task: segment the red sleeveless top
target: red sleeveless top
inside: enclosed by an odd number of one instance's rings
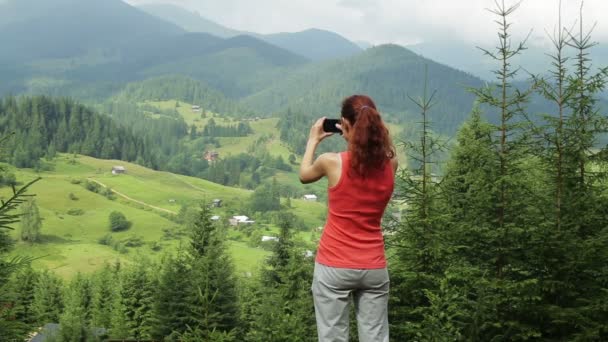
[[[386,267],[383,236],[381,230],[381,218],[393,192],[394,184],[394,175],[391,163],[387,160],[384,167],[363,178],[349,171],[350,167],[350,155],[347,151],[340,153],[342,162],[340,179],[336,185],[328,189],[328,212],[327,221],[319,245],[316,258],[318,263],[328,266],[341,268],[374,269]]]

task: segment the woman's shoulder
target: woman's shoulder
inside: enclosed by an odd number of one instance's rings
[[[330,164],[339,163],[341,160],[341,154],[344,152],[339,153],[333,152],[327,152],[325,153],[324,153],[319,156],[319,160],[324,161],[322,162]]]

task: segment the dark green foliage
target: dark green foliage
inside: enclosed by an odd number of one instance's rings
[[[32,305],[32,310],[36,319],[36,324],[43,325],[46,323],[54,323],[58,322],[64,306],[63,289],[63,284],[60,278],[46,270],[39,274],[34,292],[34,299]]]
[[[184,76],[174,76],[162,76],[149,79],[142,82],[130,83],[124,89],[116,98],[118,102],[138,102],[148,100],[181,100],[196,105],[201,105],[206,109],[215,112],[225,113],[234,116],[242,116],[248,113],[235,102],[229,99],[220,92],[210,87],[204,83]]]
[[[175,340],[177,335],[186,331],[187,326],[196,326],[196,321],[192,316],[190,305],[190,301],[193,289],[191,262],[191,258],[184,252],[181,248],[176,256],[169,256],[164,260],[162,269],[159,278],[159,283],[155,298],[154,307],[154,327],[151,335],[159,339],[165,338],[169,340]]]
[[[106,264],[100,271],[95,274],[91,281],[92,285],[93,293],[91,304],[91,326],[109,328],[111,327],[113,307],[117,300],[119,287],[113,285],[115,285],[118,279],[117,274],[112,271],[110,265]]]
[[[200,327],[209,332],[215,330],[229,332],[237,328],[239,312],[236,289],[236,280],[232,261],[226,250],[224,232],[210,220],[211,214],[209,209],[205,206],[201,206],[197,220],[191,230],[190,252],[192,257],[192,272],[193,286],[190,295],[191,311]]]
[[[217,125],[213,119],[210,119],[204,128],[202,134],[209,137],[243,137],[253,132],[249,124],[247,123],[240,122],[236,125],[232,125],[228,126]]]
[[[115,211],[114,211],[110,213],[109,218],[109,227],[112,232],[114,232],[126,230],[131,227],[131,222],[128,221],[123,213]]]
[[[63,98],[53,99],[42,96],[20,98],[8,97],[0,102],[0,133],[15,132],[15,137],[8,142],[6,147],[10,152],[7,157],[16,167],[34,167],[40,164],[39,159],[47,153],[45,147],[52,144],[57,152],[73,152],[106,159],[120,159],[130,161],[134,161],[139,158],[152,165],[150,161],[152,157],[144,152],[146,148],[143,140],[133,135],[130,130],[117,125],[108,118],[99,115],[71,100]]]
[[[31,285],[32,277],[27,276],[22,288],[17,288],[18,293],[14,293],[9,292],[8,283],[10,278],[13,273],[29,265],[31,258],[18,256],[9,258],[6,254],[13,248],[13,239],[9,236],[8,231],[14,229],[13,225],[19,221],[19,214],[16,212],[19,206],[26,202],[30,195],[25,194],[28,188],[41,178],[37,178],[32,181],[19,188],[12,184],[12,193],[10,193],[8,198],[2,201],[0,207],[0,329],[8,340],[10,338],[18,339],[22,338],[27,329],[27,325],[33,321],[34,315],[30,315],[27,319],[21,320],[15,318],[25,312],[31,313],[33,310],[28,303],[31,297]],[[3,179],[14,179],[6,171],[3,167],[0,167],[0,174]],[[0,139],[0,145],[3,145],[11,136]]]
[[[135,265],[122,272],[119,293],[117,300],[113,305],[112,322],[112,336],[123,338],[129,337],[137,339],[148,339],[152,336],[153,317],[154,295],[157,284],[151,274],[152,270],[150,264],[142,260]]]
[[[313,262],[312,258],[306,258],[303,250],[295,248],[291,236],[291,227],[288,220],[284,220],[280,225],[279,241],[274,245],[273,253],[264,266],[259,285],[246,291],[246,297],[243,312],[248,323],[247,341],[317,341],[313,303],[310,294],[310,285],[312,281]]]
[[[20,236],[22,241],[25,241],[31,244],[37,242],[40,236],[40,231],[42,224],[42,220],[40,216],[39,210],[34,199],[31,198],[21,205],[21,223],[20,221],[21,228],[21,232]]]
[[[280,209],[280,194],[278,185],[275,179],[273,177],[273,182],[270,184],[265,183],[256,188],[250,197],[249,202],[249,206],[252,212],[262,212],[275,211]]]

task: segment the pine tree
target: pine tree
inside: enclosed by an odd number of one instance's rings
[[[115,286],[109,286],[116,284],[118,280],[116,276],[112,271],[110,265],[106,264],[102,269],[95,274],[92,281],[93,293],[91,305],[91,327],[107,328],[111,327],[113,307],[117,297],[117,290]]]
[[[72,283],[67,292],[65,299],[65,307],[59,319],[60,328],[59,335],[61,341],[72,342],[80,342],[89,341],[88,336],[89,330],[87,326],[85,309],[82,305],[86,299],[82,297],[82,292],[78,284]]]
[[[210,210],[206,205],[202,205],[197,219],[190,234],[190,249],[192,274],[191,278],[194,286],[194,291],[190,295],[190,310],[197,325],[190,327],[194,329],[198,328],[209,333],[215,330],[227,333],[236,329],[239,325],[239,311],[236,281],[233,264],[225,246],[225,233],[210,220],[211,214]]]
[[[34,199],[31,198],[21,205],[21,240],[31,243],[37,242],[39,240],[42,221],[40,216],[38,207]]]
[[[63,284],[60,278],[47,270],[43,271],[45,272],[40,273],[38,279],[34,293],[34,299],[32,305],[32,310],[36,318],[36,322],[40,325],[43,325],[47,323],[55,323],[59,321],[59,317],[63,309],[64,303],[62,292],[63,292]]]
[[[111,335],[118,338],[125,338],[129,337],[137,339],[150,339],[153,326],[153,316],[154,294],[156,286],[155,282],[150,273],[150,264],[144,260],[138,260],[137,264],[123,271],[121,275],[120,288],[120,292],[117,303],[114,304],[112,331]]]
[[[15,299],[8,296],[8,282],[12,274],[22,268],[28,266],[32,258],[16,257],[9,258],[5,255],[12,249],[13,241],[7,232],[13,230],[12,225],[19,222],[19,214],[15,213],[19,206],[25,202],[29,196],[25,194],[29,187],[40,179],[37,178],[32,181],[17,189],[15,184],[11,184],[12,194],[5,200],[0,203],[0,331],[2,331],[6,339],[18,339],[23,337],[25,327],[23,322],[16,321],[14,317],[19,313],[19,307],[14,312],[12,303]],[[16,107],[14,97],[7,100],[7,108]],[[7,140],[11,136],[0,139],[0,145],[6,144]],[[0,168],[0,175],[5,176],[7,171],[3,168]]]
[[[159,284],[156,293],[154,308],[154,327],[152,336],[156,339],[174,340],[186,331],[188,326],[196,326],[197,321],[193,319],[190,304],[195,285],[190,278],[192,274],[191,259],[180,246],[176,256],[168,256],[163,262],[163,266],[159,278]]]
[[[444,223],[437,207],[437,199],[441,194],[440,189],[433,180],[432,173],[434,167],[439,163],[438,155],[444,148],[442,142],[432,134],[430,112],[435,103],[435,92],[428,94],[426,80],[421,98],[410,98],[420,109],[421,119],[417,142],[406,144],[408,151],[409,170],[404,170],[396,176],[397,190],[397,201],[408,204],[408,210],[401,223],[397,225],[393,235],[388,239],[387,244],[395,249],[399,262],[391,265],[391,277],[394,283],[391,299],[393,303],[404,303],[400,305],[392,305],[391,319],[393,336],[399,339],[408,339],[415,338],[415,332],[423,318],[424,311],[429,305],[426,291],[432,291],[438,288],[438,279],[444,266],[445,250],[444,239],[442,230]]]
[[[316,335],[314,309],[310,295],[310,284],[312,280],[313,260],[305,257],[303,250],[294,247],[292,239],[290,220],[281,219],[279,241],[275,244],[272,255],[267,262],[263,269],[259,285],[248,292],[250,297],[247,307],[247,317],[253,318],[248,327],[247,340],[250,341],[316,341]]]

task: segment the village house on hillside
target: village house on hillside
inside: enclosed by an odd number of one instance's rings
[[[212,162],[218,159],[219,155],[219,152],[215,151],[206,151],[204,155],[204,159],[210,162]]]
[[[237,226],[240,224],[252,224],[256,222],[254,221],[249,219],[249,217],[242,215],[236,215],[238,216],[234,216],[231,218],[229,220],[230,225]]]
[[[312,194],[307,194],[303,196],[303,199],[307,201],[317,201],[317,199],[318,199],[316,195]]]
[[[123,174],[126,173],[126,170],[124,166],[113,166],[112,169],[111,173],[115,175],[119,174]]]
[[[279,240],[279,238],[278,237],[268,236],[262,236],[261,241],[264,242],[269,241],[273,241],[278,242]]]
[[[193,105],[191,108],[193,112],[200,112],[201,108],[201,107],[197,105]]]

